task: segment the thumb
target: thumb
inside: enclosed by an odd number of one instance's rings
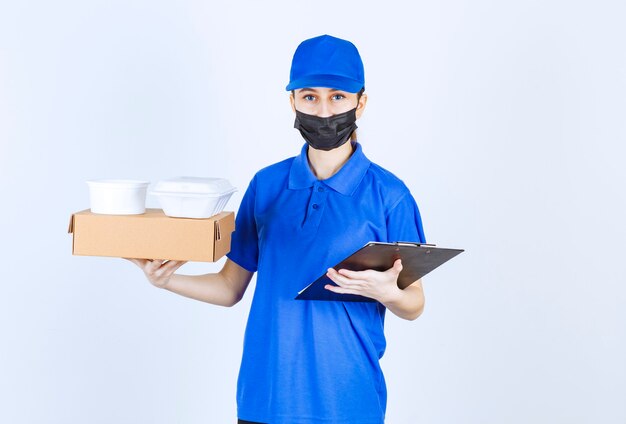
[[[394,265],[393,267],[396,272],[399,273],[401,272],[403,268],[401,259],[397,259],[394,263]]]

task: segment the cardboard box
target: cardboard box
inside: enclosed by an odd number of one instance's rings
[[[88,209],[72,214],[68,232],[73,234],[72,254],[76,255],[178,260],[208,262],[215,262],[230,251],[231,234],[234,230],[234,212],[223,212],[212,217],[204,219],[176,218],[166,216],[161,209],[146,208],[146,213],[139,215],[114,215],[94,214]]]

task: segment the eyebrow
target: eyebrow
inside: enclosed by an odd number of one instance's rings
[[[310,91],[316,93],[319,91],[313,88],[305,87],[300,89],[301,93],[303,91]],[[346,92],[343,90],[336,89],[332,88],[334,89],[330,89],[330,92]]]

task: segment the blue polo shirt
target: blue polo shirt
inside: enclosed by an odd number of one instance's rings
[[[367,159],[359,143],[353,143],[353,154],[338,172],[327,180],[317,180],[309,165],[305,143],[300,155],[262,169],[255,175],[245,193],[236,220],[229,258],[250,272],[258,272],[255,290],[244,338],[244,346],[237,391],[238,418],[246,420],[274,424],[380,424],[384,422],[387,396],[384,378],[379,363],[386,346],[383,328],[386,307],[377,302],[306,301],[294,299],[297,293],[337,263],[370,241],[406,241],[425,242],[419,210],[413,197],[403,182],[391,173]]]

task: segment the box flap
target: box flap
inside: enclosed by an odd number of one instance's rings
[[[70,220],[68,228],[68,233],[73,233],[74,229],[74,214],[72,214],[70,218]]]
[[[214,243],[215,247],[213,260],[215,261],[226,254],[230,251],[231,238],[231,234],[234,230],[235,225],[234,214],[233,212],[223,212],[215,217]]]
[[[228,233],[232,233],[234,230],[234,216],[233,212],[223,212],[215,216],[215,240],[222,240],[222,234]]]

